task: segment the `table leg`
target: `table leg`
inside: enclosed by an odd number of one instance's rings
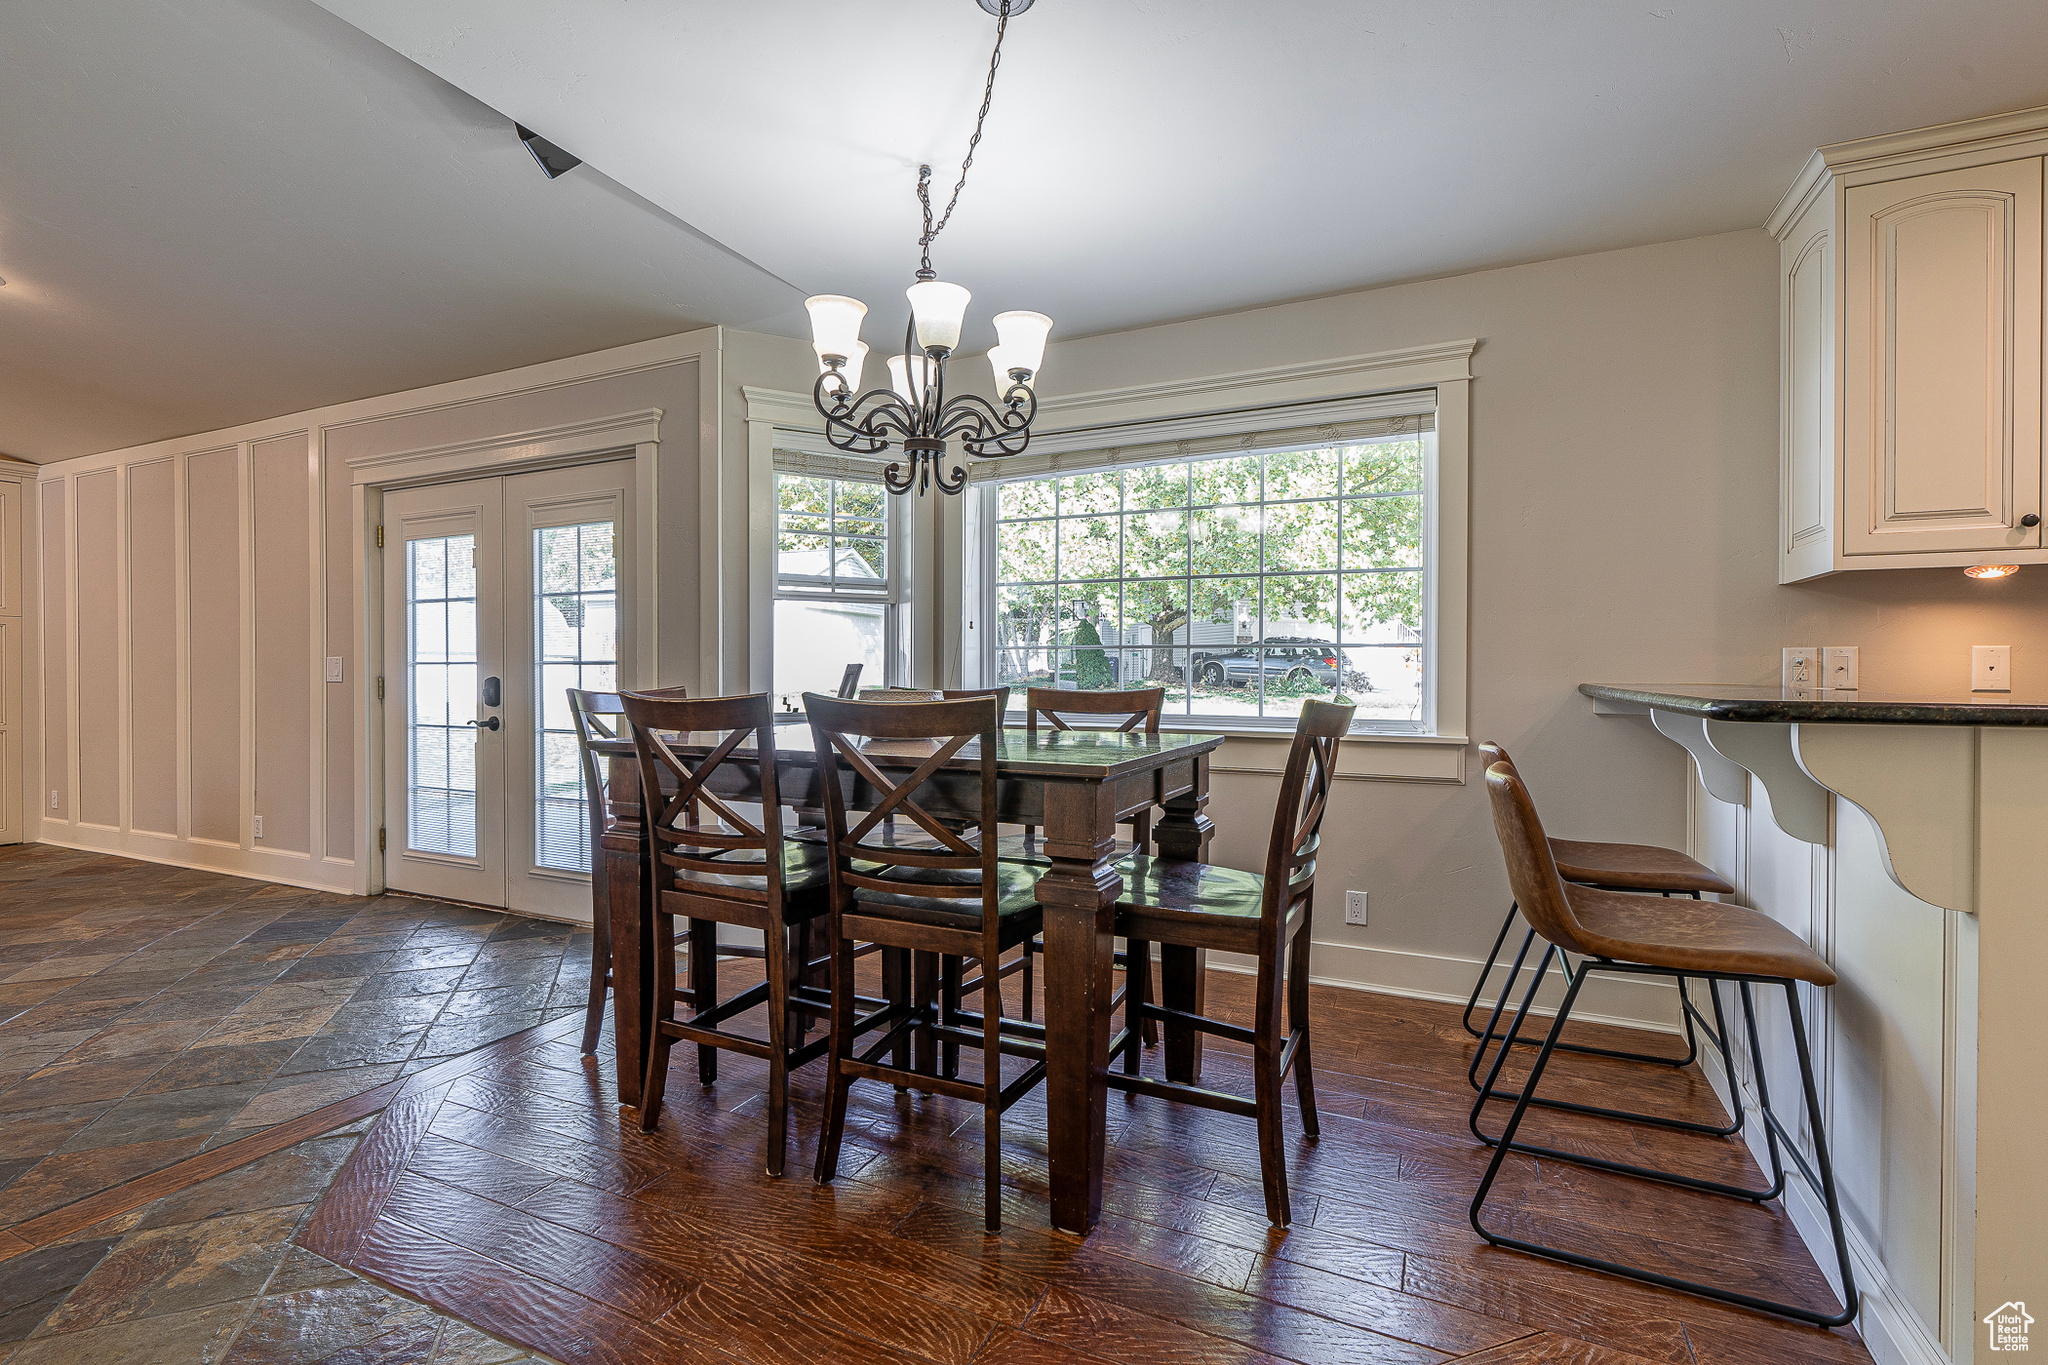
[[[603,871],[607,883],[612,952],[611,970],[616,1078],[620,1105],[637,1108],[640,1104],[647,1049],[645,1021],[653,984],[652,907],[642,875],[637,830],[607,832],[602,843]]]
[[[1152,832],[1161,857],[1207,863],[1215,823],[1205,813],[1209,798],[1208,756],[1198,756],[1190,789],[1163,802],[1164,813]],[[1205,1013],[1206,987],[1206,950],[1161,945],[1161,1001],[1167,1007],[1196,1014]],[[1192,1084],[1200,1082],[1204,1035],[1186,1024],[1165,1023],[1165,1074],[1170,1081]]]
[[[1111,1019],[1114,912],[1122,882],[1113,865],[1116,812],[1106,785],[1098,782],[1046,783],[1044,850],[1053,864],[1037,881],[1037,895],[1044,908],[1045,1019],[1048,1067],[1046,1096],[1052,1225],[1063,1230],[1085,1234],[1100,1216],[1106,1147],[1106,1085]]]

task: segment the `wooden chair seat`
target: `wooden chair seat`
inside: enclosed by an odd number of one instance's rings
[[[889,869],[855,860],[851,866],[853,872],[873,876],[907,888],[900,892],[858,886],[853,893],[856,914],[871,906],[897,918],[953,927],[972,928],[981,923],[984,902],[980,896],[942,898],[916,892],[918,886],[979,886],[980,872],[970,869],[897,867]],[[1021,866],[997,865],[997,916],[1004,919],[1036,914],[1035,875]]]
[[[1674,849],[1635,844],[1569,840],[1553,838],[1548,841],[1560,875],[1567,881],[1617,889],[1661,892],[1734,894],[1735,888],[1706,865]]]
[[[1833,985],[1837,976],[1827,962],[1788,929],[1759,912],[1728,903],[1669,899],[1581,886],[1565,886],[1565,894],[1581,934],[1575,948],[1596,956],[1705,977],[1754,976],[1807,981],[1819,986]]]
[[[1126,884],[1118,906],[1119,932],[1136,940],[1255,953],[1265,898],[1265,876],[1216,865],[1135,854],[1116,865]],[[1302,910],[1302,903],[1293,895],[1282,897],[1288,908],[1284,922],[1290,925]]]
[[[694,854],[690,861],[715,863],[733,868],[732,873],[706,871],[686,865],[684,860],[664,851],[656,855],[673,869],[673,884],[679,889],[686,886],[704,894],[760,902],[768,897],[764,850],[757,848],[735,848]],[[785,918],[790,922],[815,916],[820,909],[799,904],[807,898],[814,900],[822,896],[829,879],[829,851],[821,845],[787,837],[782,842],[781,868]],[[720,826],[708,826],[701,829],[738,834]]]

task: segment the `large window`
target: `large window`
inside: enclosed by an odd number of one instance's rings
[[[776,508],[773,688],[779,703],[797,701],[803,692],[836,692],[847,663],[863,663],[862,686],[882,686],[894,682],[890,661],[897,655],[899,577],[890,498],[882,484],[841,478],[778,472],[775,477]]]
[[[1128,688],[1165,684],[1170,719],[1290,727],[1304,700],[1344,694],[1357,704],[1360,727],[1423,732],[1431,726],[1427,639],[1426,474],[1431,433],[1333,446],[1276,450],[1007,481],[997,487],[994,602],[996,682],[1015,687]]]

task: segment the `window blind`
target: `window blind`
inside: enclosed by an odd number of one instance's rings
[[[1090,470],[1253,451],[1333,445],[1432,431],[1435,427],[1435,389],[1374,396],[1371,400],[1348,399],[1179,418],[1057,433],[1050,443],[1063,448],[1048,451],[1030,450],[1020,456],[974,460],[969,463],[970,480],[977,481],[1031,477],[1071,470]]]

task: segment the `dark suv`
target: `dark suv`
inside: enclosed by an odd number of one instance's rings
[[[1336,647],[1325,642],[1301,641],[1238,646],[1228,652],[1201,655],[1194,666],[1197,679],[1208,686],[1246,686],[1258,681],[1262,670],[1266,679],[1315,684],[1334,691],[1339,689],[1341,661]]]

